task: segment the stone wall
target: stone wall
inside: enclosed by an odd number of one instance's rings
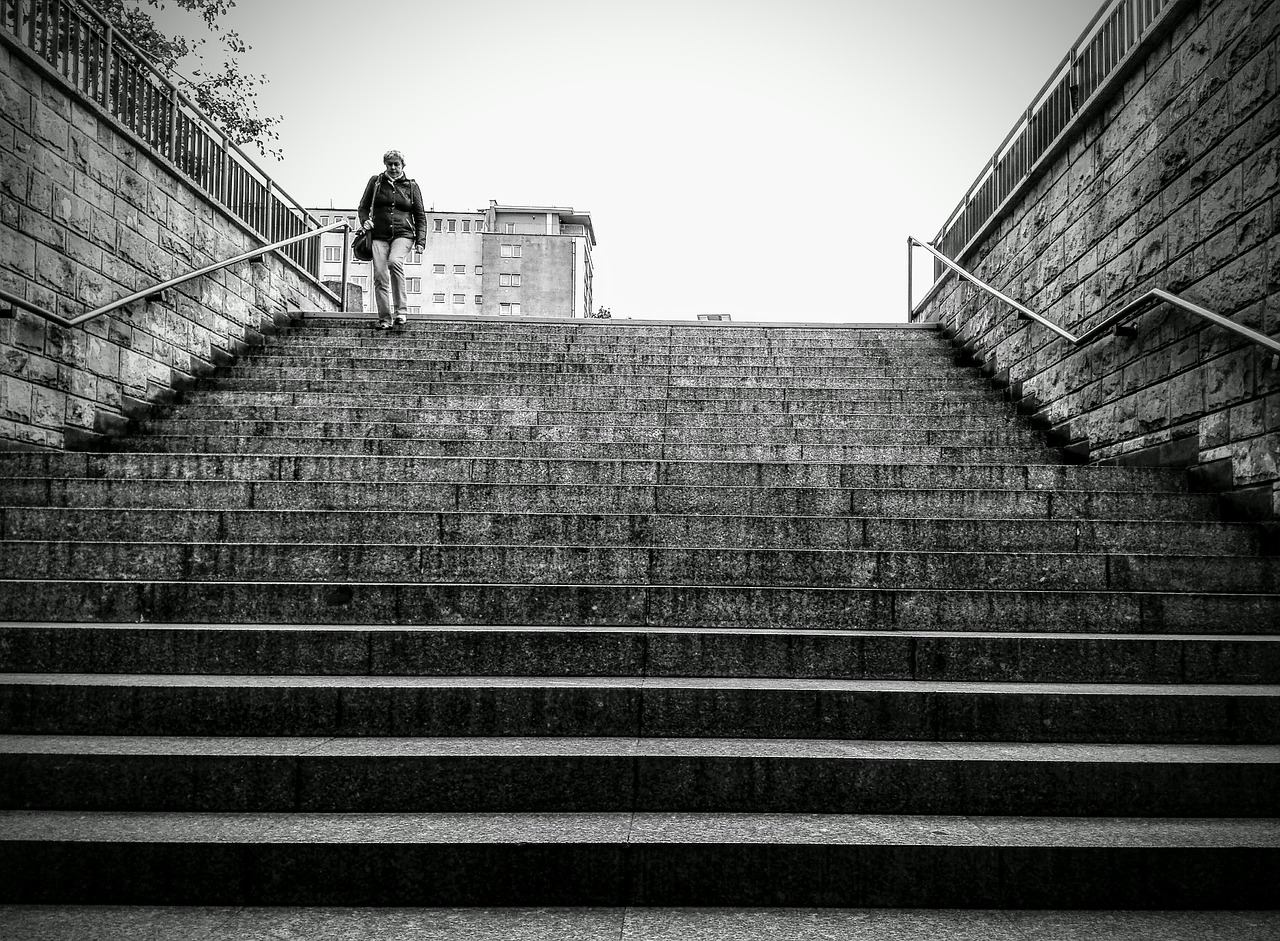
[[[261,243],[213,201],[185,183],[180,174],[55,73],[0,32],[0,288],[67,319],[167,279],[247,251]],[[337,305],[312,278],[276,254],[259,264],[243,263],[172,289],[163,300],[138,303],[68,330],[20,309],[0,323],[0,448],[65,448],[94,446],[104,434],[120,432],[128,416],[166,398],[192,378],[230,360],[265,332],[303,310],[333,310]]]
[[[1162,288],[1280,339],[1280,100],[1277,95],[1280,43],[1280,0],[1203,0],[1187,4],[1100,111],[1080,121],[1069,143],[960,262],[980,277],[1077,336],[1150,288]],[[1280,514],[1280,357],[1165,304],[1135,318],[1136,337],[1104,337],[1078,349],[951,276],[923,304],[917,319],[942,320],[961,345],[1076,452],[1094,462],[1188,464],[1205,483],[1232,492],[1232,502],[1249,515]]]

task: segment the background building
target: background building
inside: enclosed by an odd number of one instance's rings
[[[486,211],[428,212],[426,251],[410,255],[405,267],[411,314],[477,314],[577,318],[587,317],[592,309],[593,268],[591,250],[596,245],[590,214],[567,207],[502,206],[492,200]],[[323,235],[321,281],[341,280],[343,232]],[[373,310],[371,264],[349,260],[348,279],[363,288],[366,312]],[[310,209],[323,225],[342,220],[358,225],[356,209]]]

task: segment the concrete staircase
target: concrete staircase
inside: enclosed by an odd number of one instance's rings
[[[1263,527],[1219,520],[1215,501],[1170,471],[1065,465],[934,332],[918,328],[429,321],[388,337],[357,321],[315,317],[277,337],[148,422],[112,454],[0,454],[0,902],[72,904],[929,906],[961,908],[1270,908],[1280,877],[1280,563]]]

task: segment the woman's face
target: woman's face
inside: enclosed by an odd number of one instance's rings
[[[393,160],[385,163],[386,172],[387,176],[393,180],[398,179],[404,175],[404,166],[402,161],[398,160]]]

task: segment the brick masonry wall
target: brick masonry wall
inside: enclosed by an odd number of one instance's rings
[[[1280,339],[1280,105],[1277,90],[1280,47],[1280,0],[1204,0],[1191,4],[1099,113],[1081,122],[1075,138],[961,262],[983,279],[1077,336],[1150,288],[1161,288]],[[1250,516],[1280,515],[1280,357],[1165,304],[1132,320],[1137,337],[1102,337],[1080,350],[984,297],[970,284],[951,277],[923,305],[918,319],[941,320],[987,369],[1003,378],[1063,440],[1086,446],[1091,462],[1188,464],[1206,484],[1232,492],[1232,502]]]
[[[8,41],[0,42],[0,288],[69,318],[167,279],[247,251],[261,243],[214,202],[186,184],[181,176],[95,105]],[[264,333],[302,310],[332,310],[338,306],[305,274],[274,254],[261,266],[246,262],[174,288],[163,302],[141,302],[68,330],[19,309],[13,319],[0,319],[0,449],[91,447],[124,428],[127,416],[167,397],[194,377],[230,360]]]

